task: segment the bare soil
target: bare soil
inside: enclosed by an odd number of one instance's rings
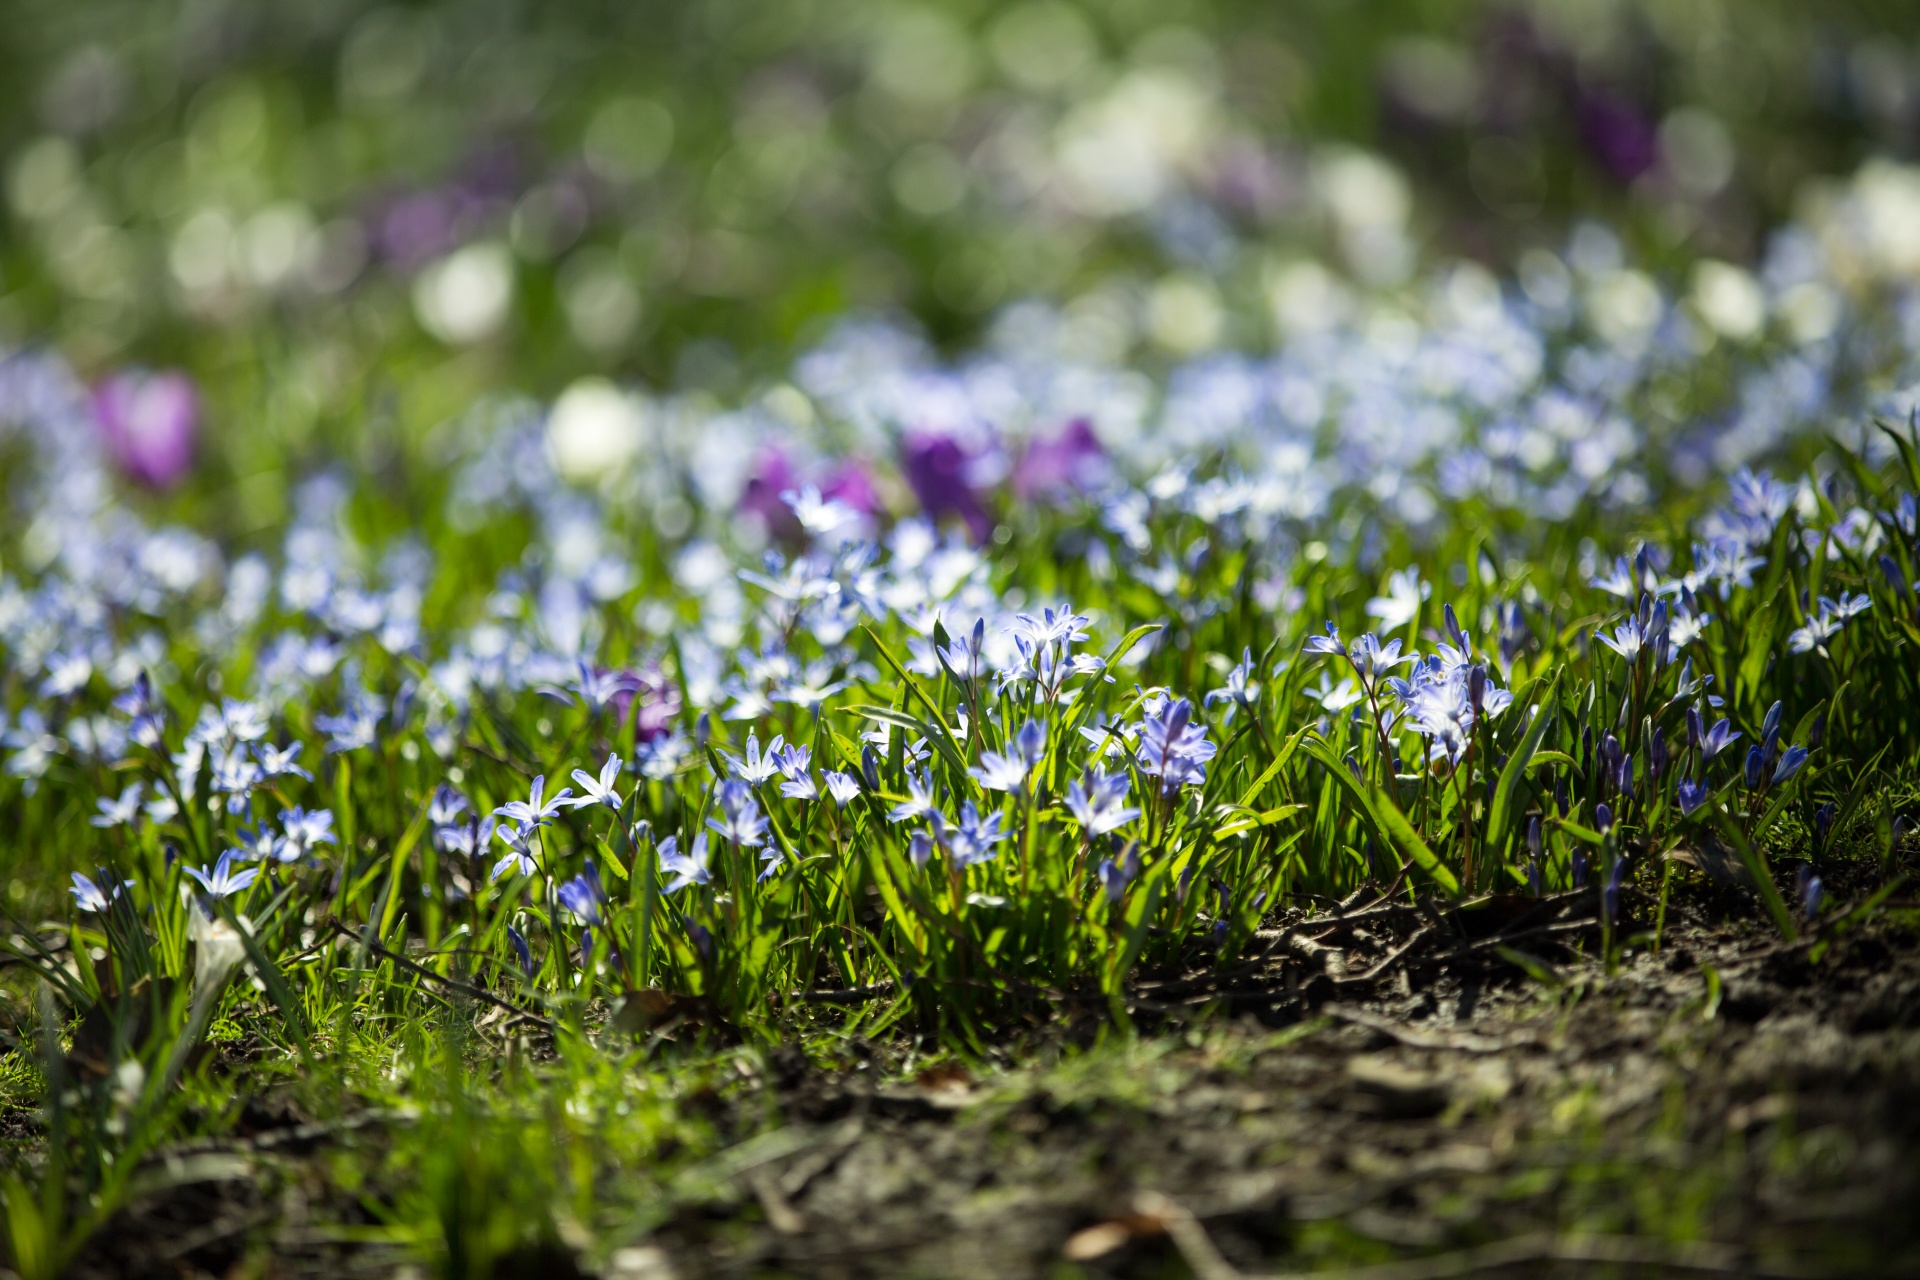
[[[1608,967],[1593,893],[1547,901],[1495,899],[1470,913],[1359,905],[1274,921],[1239,965],[1146,976],[1134,995],[1135,1039],[1098,1031],[1091,1011],[1009,1040],[1003,1066],[916,1068],[911,1044],[853,1045],[831,1070],[793,1049],[772,1052],[764,1077],[711,1104],[737,1142],[703,1168],[662,1227],[599,1270],[623,1280],[702,1276],[909,1277],[1235,1277],[1323,1269],[1384,1279],[1468,1274],[1920,1275],[1920,910],[1900,898],[1825,944],[1783,941],[1736,892],[1676,882],[1655,949],[1656,899],[1628,892],[1618,962]],[[354,1242],[376,1189],[335,1186],[328,1154],[341,1144],[379,1143],[380,1118],[327,1127],[259,1105],[252,1134],[168,1158],[204,1162],[204,1173],[131,1205],[88,1248],[77,1275],[389,1275],[408,1266],[393,1249]],[[590,1274],[562,1247],[504,1260],[496,1275]]]

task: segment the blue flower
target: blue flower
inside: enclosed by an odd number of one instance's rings
[[[222,853],[211,872],[201,868],[188,866],[184,868],[185,873],[198,881],[209,896],[216,899],[222,899],[244,891],[252,884],[259,874],[257,866],[236,870],[232,866],[235,851],[229,850]]]
[[[808,801],[818,799],[818,787],[810,772],[811,748],[794,743],[773,754],[784,780],[780,786],[780,793],[787,798]]]
[[[987,790],[1019,793],[1023,790],[1031,765],[1019,755],[1004,755],[990,751],[982,751],[980,765],[968,770],[969,774]]]
[[[823,776],[829,792],[837,805],[843,807],[861,793],[861,784],[849,773],[833,771],[824,771]]]
[[[1681,779],[1676,788],[1676,797],[1682,814],[1690,816],[1705,803],[1708,795],[1708,788],[1704,782],[1687,779]]]
[[[282,814],[282,827],[286,838],[279,855],[280,860],[290,862],[310,853],[320,843],[335,843],[336,839],[333,828],[334,816],[330,809],[309,811],[295,805]]]
[[[1096,767],[1068,787],[1064,799],[1066,807],[1081,827],[1084,836],[1092,838],[1107,834],[1123,826],[1140,816],[1141,810],[1124,805],[1132,782],[1127,774],[1108,775]]]
[[[1772,773],[1771,783],[1776,785],[1791,779],[1804,766],[1809,754],[1806,748],[1794,745],[1788,747],[1779,760]]]
[[[723,839],[743,847],[753,847],[764,843],[768,825],[747,783],[737,780],[729,780],[719,784],[717,797],[723,818],[708,817],[707,825]]]
[[[97,814],[90,819],[91,824],[98,829],[133,824],[138,816],[144,785],[135,781],[120,793],[117,799],[101,797],[96,800]]]
[[[1309,653],[1339,655],[1345,655],[1346,648],[1334,623],[1328,620],[1325,624],[1326,635],[1309,635],[1304,644],[1304,651]]]
[[[616,810],[621,808],[623,800],[614,786],[621,769],[621,759],[616,755],[608,755],[597,778],[580,769],[573,769],[571,778],[583,788],[583,793],[569,801],[570,807],[579,808],[600,805]],[[555,806],[560,802],[556,797]]]
[[[494,837],[498,819],[488,816],[465,824],[444,826],[436,829],[436,837],[443,849],[470,858],[479,857]]]
[[[1702,734],[1699,746],[1704,760],[1710,760],[1743,735],[1734,728],[1730,719],[1722,718]]]
[[[330,754],[348,752],[372,747],[377,740],[381,709],[369,699],[362,697],[353,697],[338,715],[315,717],[314,726],[330,736],[325,750]]]
[[[600,876],[593,862],[589,858],[582,873],[561,885],[556,892],[558,901],[586,926],[591,927],[605,923],[604,909],[608,902]]]
[[[508,925],[507,930],[508,939],[521,972],[525,978],[530,979],[534,976],[535,968],[526,939],[514,926]]]
[[[1117,904],[1124,896],[1126,889],[1138,873],[1140,864],[1138,845],[1130,841],[1121,859],[1117,862],[1111,858],[1103,859],[1095,869],[1103,888],[1108,904]]]
[[[522,824],[510,828],[501,823],[494,830],[494,836],[508,845],[508,852],[497,861],[492,870],[490,879],[497,879],[510,869],[530,877],[536,873],[537,865],[532,855],[531,838],[538,827]]]
[[[955,866],[962,868],[990,860],[996,855],[996,846],[1007,839],[1011,833],[1003,824],[1003,816],[997,811],[983,818],[970,800],[963,805],[958,825],[942,830],[942,841]]]
[[[658,852],[661,871],[675,878],[662,889],[669,896],[695,884],[710,884],[709,849],[706,833],[701,831],[693,840],[687,853],[679,852],[677,837],[670,836],[659,843]]]
[[[467,797],[449,784],[443,782],[438,786],[430,803],[429,820],[437,828],[452,826],[469,806]]]
[[[1162,785],[1170,792],[1205,780],[1206,766],[1217,750],[1216,745],[1207,739],[1204,727],[1190,724],[1191,706],[1184,698],[1169,701],[1158,716],[1147,719],[1136,726],[1138,742],[1135,754],[1141,772],[1162,779]]]
[[[541,826],[558,814],[572,795],[571,788],[564,789],[552,798],[544,798],[545,776],[540,774],[532,781],[528,801],[511,801],[496,808],[494,814],[514,821],[525,831]]]
[[[79,872],[72,872],[70,891],[79,910],[97,914],[105,913],[120,895],[123,888],[132,888],[133,880],[118,880],[107,870],[102,867],[92,879]]]
[[[1227,715],[1229,719],[1237,708],[1251,707],[1258,694],[1260,685],[1251,679],[1255,664],[1249,648],[1244,648],[1242,661],[1228,672],[1225,685],[1208,693],[1203,700],[1208,707],[1223,701],[1229,704]]]
[[[270,743],[259,743],[253,749],[262,773],[265,777],[296,776],[311,781],[312,774],[299,764],[299,758],[304,748],[301,743],[295,742],[283,747],[277,747]]]
[[[757,735],[750,731],[747,741],[743,759],[721,751],[736,776],[752,786],[762,785],[779,770],[779,757],[785,744],[783,735],[775,735],[763,756]]]
[[[930,783],[925,777],[908,772],[906,778],[908,798],[897,804],[889,811],[888,820],[895,823],[910,820],[933,813],[935,808],[932,798]]]

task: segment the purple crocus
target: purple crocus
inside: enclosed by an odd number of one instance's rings
[[[679,686],[669,678],[657,662],[651,662],[636,668],[625,669],[618,673],[624,686],[609,699],[617,719],[623,721],[633,714],[637,743],[648,744],[668,735],[682,711]]]
[[[780,444],[771,441],[761,445],[755,456],[749,476],[738,503],[739,512],[757,517],[771,535],[787,540],[802,540],[804,532],[794,514],[781,495],[798,487],[800,478],[789,454]]]
[[[994,525],[972,480],[980,455],[968,451],[950,435],[911,431],[902,438],[902,471],[928,515],[937,520],[950,515],[961,517],[975,543],[986,541]]]
[[[152,373],[128,370],[105,379],[93,392],[93,406],[96,422],[117,463],[134,481],[152,488],[166,489],[178,482],[191,467],[199,421],[199,401],[193,383],[183,372],[171,371]]]
[[[1653,167],[1658,151],[1655,125],[1636,105],[1611,92],[1600,90],[1581,93],[1577,109],[1581,136],[1589,151],[1617,178],[1624,182],[1634,179]]]
[[[1012,471],[1012,489],[1023,500],[1042,498],[1060,499],[1097,490],[1109,479],[1113,470],[1108,456],[1086,418],[1074,418],[1056,436],[1033,439]]]
[[[880,515],[885,508],[870,472],[864,463],[854,459],[848,459],[839,464],[822,478],[819,486],[824,500],[839,501],[864,516],[872,517]]]

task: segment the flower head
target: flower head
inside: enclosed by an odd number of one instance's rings
[[[837,805],[843,807],[862,792],[861,786],[858,780],[848,773],[835,771],[826,771],[822,774],[830,794]]]
[[[119,897],[124,888],[131,888],[134,882],[130,880],[120,880],[103,867],[91,878],[79,872],[72,872],[70,891],[74,898],[77,909],[86,912],[100,914],[109,910],[112,902]]]
[[[1136,726],[1138,739],[1135,755],[1142,772],[1162,779],[1162,785],[1170,792],[1205,780],[1207,763],[1218,749],[1207,737],[1204,726],[1190,724],[1191,704],[1184,699],[1170,700],[1158,716],[1148,718]]]
[[[680,853],[677,838],[670,836],[660,842],[658,850],[661,871],[675,878],[662,889],[671,896],[692,885],[710,883],[709,860],[709,847],[706,832],[697,833],[686,853]]]
[[[90,819],[91,825],[98,828],[107,828],[134,823],[139,813],[144,784],[134,782],[122,791],[117,799],[101,797],[96,800],[97,814]]]
[[[171,371],[155,373],[127,372],[108,377],[93,393],[94,418],[116,461],[138,483],[157,489],[170,488],[185,476],[192,464],[200,413],[199,401],[193,383],[184,373]]]
[[[583,788],[582,794],[569,800],[571,807],[603,806],[616,810],[621,808],[623,800],[614,785],[621,770],[622,762],[618,755],[609,755],[603,765],[597,778],[579,769],[572,770],[572,779]]]
[[[600,876],[593,862],[589,859],[586,863],[583,873],[562,884],[555,893],[560,904],[577,917],[585,926],[598,926],[604,922],[604,909],[608,902]]]
[[[219,900],[241,892],[253,884],[259,873],[259,867],[250,867],[237,870],[233,868],[234,849],[222,853],[212,870],[189,866],[184,868],[185,873],[198,881],[209,897]]]
[[[1125,805],[1132,780],[1124,773],[1110,775],[1096,767],[1068,787],[1063,802],[1088,838],[1097,837],[1114,831],[1140,816],[1141,810]]]
[[[571,788],[564,789],[550,799],[544,796],[545,776],[540,774],[532,781],[528,801],[511,801],[498,807],[493,811],[495,815],[514,821],[525,831],[541,826],[558,814],[572,795]]]
[[[739,780],[728,780],[719,784],[716,796],[721,813],[721,817],[709,817],[706,825],[723,839],[743,847],[757,846],[765,842],[768,825],[748,784]]]
[[[746,744],[744,758],[721,752],[736,776],[751,786],[761,786],[779,771],[779,758],[785,744],[784,735],[776,735],[769,744],[763,756],[757,734],[750,731]]]

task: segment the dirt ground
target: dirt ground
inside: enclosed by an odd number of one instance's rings
[[[1658,950],[1649,945],[1658,902],[1629,892],[1616,937],[1641,939],[1609,970],[1592,893],[1550,900],[1496,899],[1469,913],[1357,904],[1272,923],[1237,967],[1143,978],[1132,1007],[1140,1034],[1131,1040],[1068,1021],[1005,1049],[1008,1066],[915,1068],[908,1044],[850,1045],[836,1070],[778,1050],[760,1081],[726,1103],[739,1140],[695,1172],[663,1226],[599,1271],[619,1280],[704,1276],[909,1277],[1239,1277],[1322,1269],[1380,1280],[1463,1275],[1920,1275],[1920,928],[1909,894],[1827,944],[1785,943],[1729,890],[1675,888]],[[264,1107],[246,1148],[173,1153],[208,1163],[205,1176],[132,1206],[87,1249],[79,1275],[227,1275],[246,1257],[283,1276],[410,1273],[392,1248],[359,1245],[324,1169],[331,1147],[380,1140],[378,1117],[347,1131],[292,1123]],[[496,1275],[566,1276],[585,1268],[559,1246],[504,1260]]]

